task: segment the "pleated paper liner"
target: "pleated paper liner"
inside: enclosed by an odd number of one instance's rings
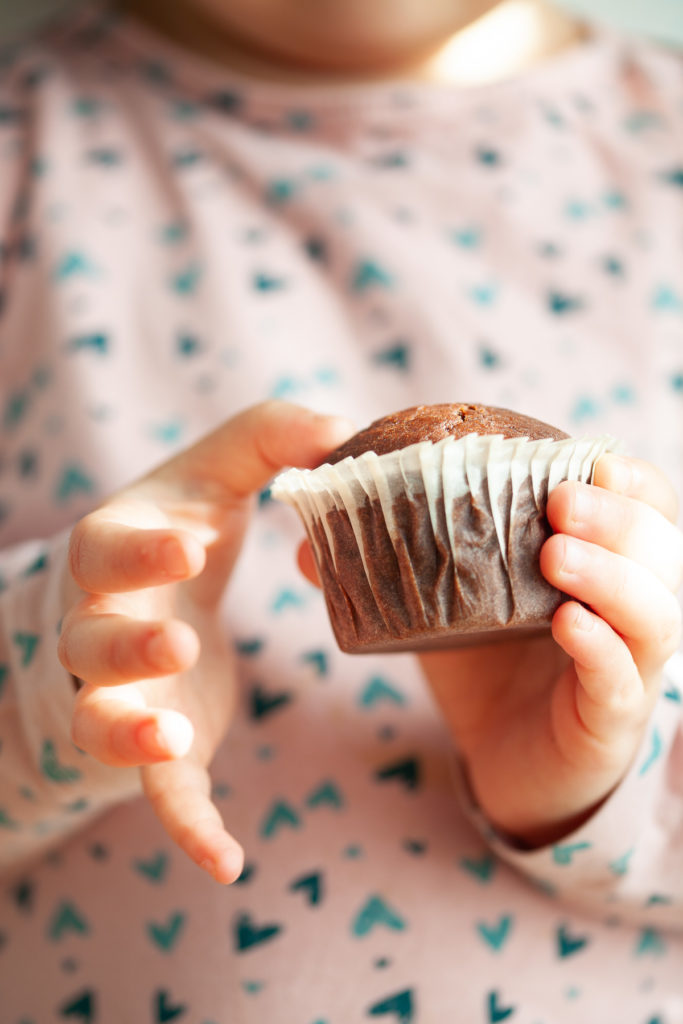
[[[551,532],[545,513],[548,493],[563,480],[591,481],[595,462],[605,451],[616,451],[620,444],[610,436],[555,441],[473,435],[417,444],[379,457],[371,452],[312,470],[291,469],[279,475],[272,486],[273,496],[294,506],[302,517],[313,549],[333,629],[340,648],[348,652],[416,650],[476,643],[508,635],[510,630],[533,632],[547,630],[553,614],[565,596],[546,582],[539,571],[539,550]]]

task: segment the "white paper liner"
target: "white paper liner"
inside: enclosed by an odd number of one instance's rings
[[[272,496],[295,507],[304,521],[318,564],[348,581],[332,580],[329,572],[321,572],[332,623],[343,649],[394,649],[412,646],[409,635],[417,630],[425,639],[447,632],[479,631],[548,620],[561,598],[542,578],[536,564],[530,576],[529,558],[547,536],[545,509],[548,494],[564,479],[590,482],[598,456],[621,447],[611,436],[553,441],[471,434],[459,439],[450,437],[436,443],[422,442],[379,457],[372,451],[312,470],[291,469],[278,476],[271,487]],[[350,558],[357,560],[373,599],[365,595],[363,608],[354,598],[355,584],[348,586]],[[415,523],[429,530],[439,568],[424,569],[425,546],[413,537]],[[381,538],[368,527],[369,507],[377,524],[379,507],[389,539],[381,555]],[[346,531],[342,548],[335,513],[342,514],[353,535]],[[406,529],[395,517],[409,510],[414,525]],[[396,564],[390,572],[384,564],[395,556]]]

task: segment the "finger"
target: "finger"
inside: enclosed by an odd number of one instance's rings
[[[204,547],[189,532],[165,529],[142,529],[111,519],[115,514],[123,514],[122,510],[106,507],[85,517],[77,523],[70,538],[69,561],[72,576],[81,588],[90,593],[114,593],[150,587],[191,578],[199,574],[205,563]]]
[[[300,570],[305,577],[313,584],[319,588],[321,585],[312,548],[308,540],[304,540],[300,545],[297,552],[297,562]]]
[[[672,485],[661,469],[644,460],[607,453],[599,458],[596,464],[592,481],[595,485],[646,503],[658,511],[673,524],[678,520],[678,498]]]
[[[228,884],[239,878],[244,862],[244,853],[239,843],[226,831],[220,814],[210,798],[210,779],[207,770],[189,757],[180,761],[146,767],[141,771],[144,791],[166,831],[193,861],[220,883]]]
[[[678,648],[681,631],[681,610],[676,598],[650,571],[622,556],[609,552],[594,544],[562,534],[556,534],[548,539],[541,550],[540,565],[542,573],[551,584],[589,606],[625,640],[641,673],[650,674],[659,670],[663,664]]]
[[[221,484],[223,501],[240,500],[261,489],[275,473],[287,466],[314,467],[353,432],[353,425],[344,418],[320,415],[302,407],[279,401],[270,401],[252,407],[234,417],[190,449],[175,458],[162,469],[173,467],[173,474],[181,473],[189,483],[212,481]]]
[[[175,710],[147,708],[139,690],[131,685],[109,690],[87,685],[79,692],[72,719],[72,740],[78,747],[105,764],[113,766],[137,766],[184,756],[190,748],[193,740],[193,727],[185,716]]]
[[[58,655],[63,666],[76,677],[98,686],[116,686],[137,680],[166,676],[189,669],[198,659],[200,646],[196,632],[189,624],[177,619],[152,622],[141,622],[120,614],[101,614],[89,612],[87,599],[65,617],[58,642]]]
[[[555,709],[559,716],[556,732],[571,730],[576,724],[598,743],[613,746],[613,754],[617,754],[619,735],[630,740],[646,719],[650,702],[645,699],[645,691],[638,669],[626,644],[603,619],[574,601],[568,601],[561,605],[553,617],[552,637],[573,660],[576,681],[572,673],[565,673],[559,685],[561,689],[555,698]]]
[[[278,471],[287,466],[311,467],[317,465],[354,430],[346,419],[321,415],[287,402],[271,401],[250,408],[231,419],[191,449],[176,458],[160,471],[162,478],[165,468],[169,473],[171,486],[191,494],[208,490],[222,513],[213,535],[205,534],[205,543],[212,545],[212,556],[206,571],[188,586],[188,592],[197,603],[204,605],[217,601],[232,570],[247,523],[245,499],[264,486]]]
[[[653,573],[671,590],[677,590],[683,577],[683,534],[662,514],[640,500],[624,496],[602,488],[582,483],[565,481],[550,494],[547,505],[547,516],[554,530],[583,539],[636,562]]]

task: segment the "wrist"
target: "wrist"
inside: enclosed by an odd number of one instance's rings
[[[522,851],[533,851],[557,843],[578,830],[582,826],[595,814],[608,798],[610,794],[605,797],[587,809],[570,817],[560,820],[514,827],[507,826],[503,827],[498,825],[495,820],[489,819],[489,823],[498,836],[507,844]]]
[[[494,780],[494,786],[488,785],[486,779],[479,779],[466,760],[461,760],[461,776],[468,792],[471,804],[476,807],[490,829],[506,844],[522,851],[536,850],[556,843],[575,832],[594,816],[613,794],[627,773],[628,768],[603,780],[603,785],[589,785],[579,789],[575,783],[567,790],[544,791],[535,779],[531,784],[528,776],[510,788],[502,787],[500,779]]]

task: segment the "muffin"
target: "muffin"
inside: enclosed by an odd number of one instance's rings
[[[539,566],[539,550],[551,531],[545,512],[548,493],[563,479],[590,481],[597,457],[617,445],[611,437],[574,439],[550,425],[506,409],[473,404],[445,404],[410,408],[376,421],[329,455],[327,462],[313,470],[289,469],[274,481],[272,495],[295,506],[301,516],[312,546],[332,626],[340,648],[348,653],[429,649],[483,642],[502,637],[548,630],[554,612],[565,597],[542,577]]]

